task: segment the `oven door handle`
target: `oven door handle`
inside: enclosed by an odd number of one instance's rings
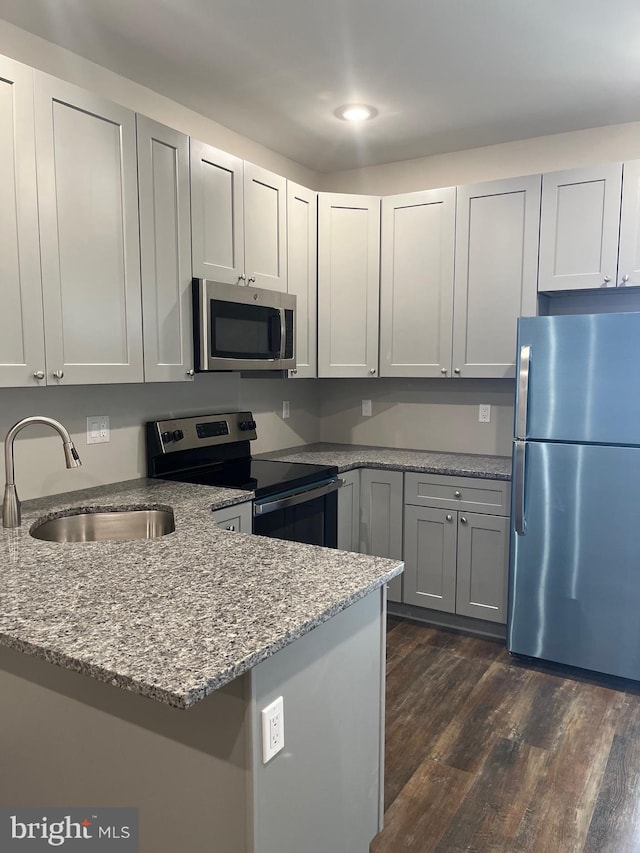
[[[266,500],[263,502],[254,502],[253,511],[253,516],[262,515],[293,506],[327,495],[338,490],[343,484],[343,480],[338,478],[327,483],[287,495],[281,498],[276,498],[272,500]]]

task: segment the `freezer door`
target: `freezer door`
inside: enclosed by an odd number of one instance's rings
[[[507,646],[512,652],[640,680],[640,448],[555,444],[527,442],[525,452],[524,483],[524,534],[511,530],[511,541]]]
[[[640,313],[610,314],[522,318],[518,322],[518,344],[519,374],[516,392],[515,437],[547,441],[588,442],[612,444],[640,445]],[[527,423],[523,426],[525,410]]]

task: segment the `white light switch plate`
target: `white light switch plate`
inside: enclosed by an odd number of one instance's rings
[[[87,427],[86,440],[87,444],[108,443],[110,440],[110,429],[109,416],[88,416],[86,419]]]

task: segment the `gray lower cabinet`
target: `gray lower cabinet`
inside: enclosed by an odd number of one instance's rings
[[[337,546],[340,550],[358,552],[360,539],[360,469],[355,469],[341,474],[342,486],[338,492],[338,517]]]
[[[385,557],[402,559],[403,549],[402,544],[403,494],[403,473],[398,471],[366,469],[361,469],[360,505],[360,546],[358,550],[362,553]],[[402,602],[402,574],[392,580],[388,586],[388,601]]]
[[[500,623],[506,623],[509,526],[508,522],[509,486],[506,482],[432,475],[407,474],[405,488],[404,556],[405,564],[403,601],[408,604]]]
[[[214,522],[220,527],[233,532],[251,533],[252,529],[252,501],[243,503],[213,511]]]

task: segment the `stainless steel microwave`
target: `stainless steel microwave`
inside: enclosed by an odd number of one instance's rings
[[[193,279],[193,288],[195,366],[197,371],[268,370],[287,370],[295,367],[295,318],[296,296],[247,286],[233,285],[202,279]]]

